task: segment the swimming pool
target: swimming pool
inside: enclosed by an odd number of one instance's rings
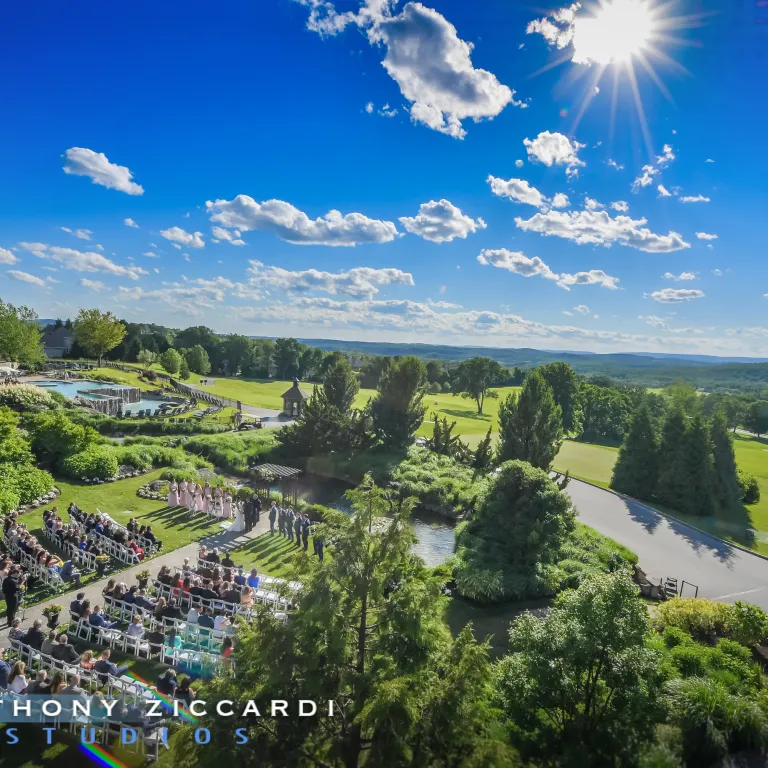
[[[73,381],[56,381],[34,382],[36,386],[48,390],[55,390],[69,399],[74,399],[79,396],[87,399],[91,398],[96,399],[93,395],[79,393],[78,390],[88,390],[111,389],[122,388],[120,385],[88,380],[77,380]],[[125,404],[124,410],[130,410],[134,413],[139,410],[156,409],[162,401],[160,400],[149,400],[143,399],[136,403]]]

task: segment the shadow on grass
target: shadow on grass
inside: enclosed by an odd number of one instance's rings
[[[475,411],[467,410],[440,409],[441,413],[450,415],[459,418],[471,419],[489,422],[493,419],[491,416],[484,413],[480,414]]]
[[[195,531],[210,529],[215,529],[219,521],[210,518],[206,515],[197,515],[193,517],[186,508],[182,507],[171,508],[166,507],[159,510],[141,515],[141,519],[153,520],[161,523],[167,528],[183,527],[190,530]]]

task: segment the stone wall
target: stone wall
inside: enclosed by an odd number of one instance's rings
[[[78,393],[97,396],[118,398],[127,404],[140,402],[142,393],[138,387],[116,387],[114,388],[102,388],[90,390],[88,389],[78,390]]]

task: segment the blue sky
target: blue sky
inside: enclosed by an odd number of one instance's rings
[[[615,58],[637,44],[638,23],[593,4],[540,7],[502,0],[428,2],[273,0],[210,3],[52,4],[33,1],[8,7],[1,53],[4,161],[0,166],[0,297],[34,307],[42,317],[73,316],[80,307],[100,306],[130,320],[177,326],[206,324],[221,332],[562,349],[768,355],[768,274],[764,236],[768,47],[768,12],[747,1],[687,0],[652,6],[646,46],[630,59],[646,128],[633,94],[629,64]],[[641,0],[613,0],[625,3],[627,13],[643,13]],[[641,58],[650,63],[666,94],[646,71]]]

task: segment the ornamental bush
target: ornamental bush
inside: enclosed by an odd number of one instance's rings
[[[105,480],[116,475],[119,469],[119,463],[114,447],[102,445],[93,445],[82,451],[64,458],[60,464],[60,470],[72,478],[93,478]]]
[[[0,514],[4,515],[13,510],[17,509],[20,505],[20,495],[16,489],[5,484],[0,487]]]
[[[43,388],[26,384],[14,385],[0,386],[0,406],[4,405],[18,411],[49,409],[57,407],[50,393]]]
[[[741,499],[744,504],[754,504],[759,502],[761,497],[759,482],[756,476],[738,469],[738,479],[741,492]]]
[[[732,611],[729,605],[700,598],[686,598],[676,597],[671,600],[660,604],[658,608],[658,614],[662,623],[666,626],[677,627],[689,633],[698,639],[711,640],[717,637],[728,637],[732,628]]]
[[[42,496],[51,490],[54,485],[53,477],[48,472],[38,469],[33,465],[0,465],[0,475],[3,479],[3,485],[7,485],[18,493],[21,504],[26,504]]]

